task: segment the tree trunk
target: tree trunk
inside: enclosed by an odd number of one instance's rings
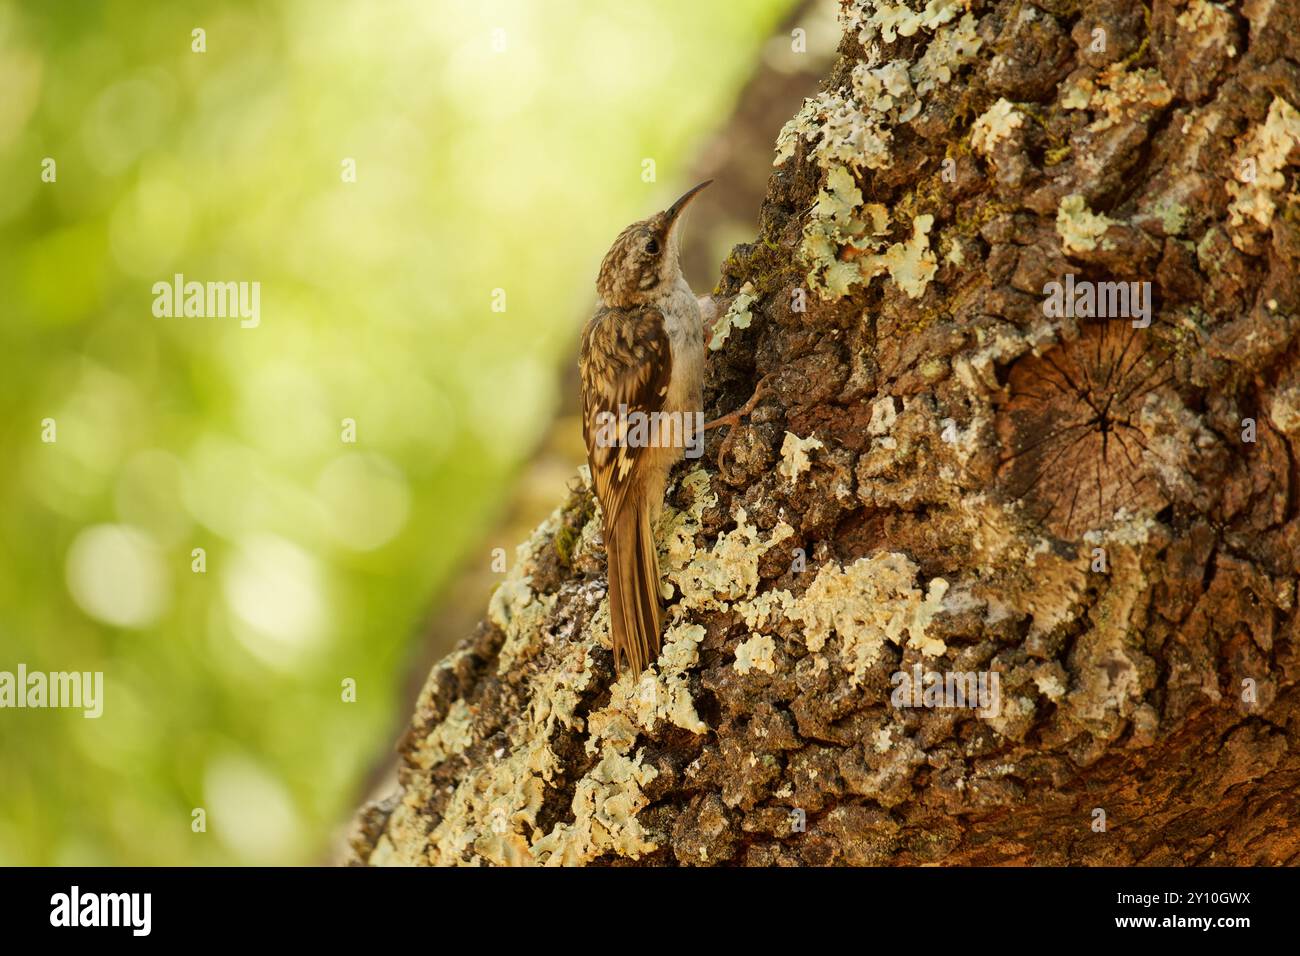
[[[399,793],[361,811],[351,842],[352,863],[519,864],[1274,864],[1299,862],[1300,704],[1296,585],[1300,564],[1299,202],[1300,66],[1286,57],[1300,21],[1300,0],[1155,2],[1149,11],[1125,0],[845,2],[841,55],[822,89],[782,131],[756,243],[737,247],[723,266],[707,391],[714,414],[739,406],[765,375],[772,389],[750,419],[678,471],[658,533],[669,611],[665,652],[652,670],[614,682],[598,516],[583,481],[523,546],[476,633],[432,671],[403,743]]]

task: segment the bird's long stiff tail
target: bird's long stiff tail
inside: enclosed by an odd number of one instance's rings
[[[659,587],[658,557],[647,504],[643,501],[627,502],[630,513],[607,523],[604,530],[608,565],[610,622],[616,669],[621,675],[626,669],[637,675],[657,659],[661,649],[663,612]]]

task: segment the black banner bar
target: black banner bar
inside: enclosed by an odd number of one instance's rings
[[[0,870],[0,914],[7,939],[78,937],[80,942],[278,942],[341,944],[427,940],[430,947],[461,941],[505,942],[542,927],[555,945],[599,938],[588,934],[604,925],[623,935],[639,921],[665,932],[666,924],[679,924],[683,942],[755,932],[793,920],[805,922],[803,933],[854,923],[854,937],[865,944],[895,935],[923,946],[996,939],[1008,930],[1051,933],[1046,939],[1078,941],[1099,938],[1183,941],[1194,935],[1228,944],[1260,931],[1273,935],[1289,929],[1300,889],[1297,869],[963,869],[949,868],[784,870],[592,868],[543,872],[497,869],[383,870],[349,869],[151,869],[69,868]]]

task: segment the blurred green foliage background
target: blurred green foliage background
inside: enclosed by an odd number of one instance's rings
[[[508,483],[553,413],[560,365],[571,361],[599,260],[621,226],[671,202],[696,143],[721,119],[789,0],[655,0],[314,0],[222,3],[65,0],[0,1],[0,670],[104,671],[105,711],[97,721],[70,710],[0,710],[0,864],[304,863],[322,861],[401,722],[397,687],[432,594],[480,543]],[[178,273],[188,280],[261,282],[261,325],[245,330],[235,318],[154,318],[152,285]],[[642,159],[657,161],[657,183],[642,182]],[[193,809],[206,810],[206,833],[192,832]],[[491,311],[493,289],[506,290],[506,312]],[[206,550],[206,572],[192,570],[194,548]],[[356,443],[343,441],[343,419],[356,421]],[[194,29],[205,30],[206,53],[192,51]],[[54,419],[57,441],[42,441],[43,420]],[[356,703],[342,700],[347,678],[356,681]],[[54,159],[55,182],[41,181],[45,159]],[[343,181],[346,159],[355,160],[356,182]]]

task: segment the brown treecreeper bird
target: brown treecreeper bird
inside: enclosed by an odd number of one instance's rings
[[[679,266],[681,214],[710,180],[693,187],[666,210],[624,228],[604,258],[596,282],[600,303],[583,332],[579,362],[582,395],[584,436],[593,483],[603,511],[603,529],[608,568],[608,599],[616,670],[639,673],[656,660],[661,649],[663,609],[654,529],[662,508],[668,475],[685,451],[703,441],[702,430],[733,423],[752,408],[758,394],[742,409],[708,424],[703,424],[704,333],[700,308]]]

